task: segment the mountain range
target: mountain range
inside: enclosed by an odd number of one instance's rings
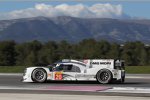
[[[4,20],[0,20],[0,41],[9,40],[14,40],[17,42],[24,42],[36,40],[43,42],[52,41],[57,41],[66,40],[70,42],[78,42],[84,39],[92,38],[96,40],[106,40],[110,42],[125,43],[123,42],[132,41],[141,41],[147,44],[150,44],[150,20],[142,19],[137,20],[133,19],[119,19],[99,18],[78,18],[67,16],[62,16],[47,18],[49,17],[43,17],[39,16],[41,17],[25,18],[18,19]]]

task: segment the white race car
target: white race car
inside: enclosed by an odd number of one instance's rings
[[[64,60],[57,62],[52,65],[45,67],[29,67],[25,69],[23,77],[23,82],[44,82],[48,80],[74,80],[78,81],[83,80],[89,81],[87,80],[96,80],[100,83],[104,84],[109,83],[115,80],[123,83],[125,80],[125,72],[124,63],[122,60],[106,59],[90,59],[80,60],[64,59]]]

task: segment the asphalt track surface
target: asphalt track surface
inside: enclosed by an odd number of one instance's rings
[[[99,84],[98,82],[94,81],[78,81],[80,82],[72,81],[48,81],[45,83],[25,83],[21,82],[22,76],[23,75],[0,75],[0,86],[8,86],[23,87],[37,87],[41,86],[39,87],[52,86],[102,86],[117,87],[143,87],[147,88],[145,87],[150,87],[150,75],[146,74],[148,75],[135,75],[129,74],[125,77],[127,77],[125,81],[126,82],[122,84],[118,83],[104,84]]]
[[[132,93],[124,93],[120,94],[116,93],[111,93],[111,95],[108,91],[107,93],[105,92],[100,94],[99,92],[89,92],[77,91],[79,92],[73,91],[63,91],[63,92],[58,90],[56,91],[52,91],[47,89],[46,91],[43,89],[54,86],[55,87],[64,87],[73,86],[71,87],[80,86],[87,86],[92,87],[96,86],[103,87],[111,87],[109,88],[118,87],[122,87],[124,88],[129,87],[142,88],[146,89],[149,88],[148,92],[149,91],[150,91],[150,79],[150,74],[140,75],[130,74],[126,75],[126,78],[125,83],[121,84],[117,83],[105,84],[99,84],[98,82],[94,81],[82,81],[78,82],[74,81],[48,81],[45,83],[25,83],[21,82],[22,76],[23,75],[17,75],[9,74],[11,75],[5,74],[0,74],[0,93],[28,93],[37,94],[35,93],[42,94],[67,94],[86,95],[92,95],[90,94],[99,95],[110,95],[110,96],[114,95],[121,96],[127,96]],[[129,96],[145,96],[150,97],[150,92],[148,93],[149,94],[133,94]],[[32,88],[34,90],[29,90]],[[35,90],[37,89],[42,89],[40,90]],[[5,87],[4,89],[2,88]],[[7,89],[5,88],[8,87]]]

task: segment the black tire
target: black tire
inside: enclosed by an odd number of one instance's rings
[[[35,69],[34,69],[31,76],[33,81],[35,82],[42,83],[46,81],[47,79],[47,74],[45,70],[41,68],[37,68]]]
[[[121,79],[121,83],[124,83],[125,81],[125,77],[124,75]]]
[[[107,69],[103,69],[99,71],[98,72],[96,76],[96,78],[99,83],[106,84],[110,83],[112,79],[112,73]]]
[[[119,83],[124,83],[125,82],[125,73],[124,74],[123,73],[121,74],[121,79],[119,80]],[[123,75],[122,75],[123,74]]]

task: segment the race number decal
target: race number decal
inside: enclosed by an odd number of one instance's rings
[[[55,80],[62,80],[63,76],[62,78],[62,72],[55,72]]]

